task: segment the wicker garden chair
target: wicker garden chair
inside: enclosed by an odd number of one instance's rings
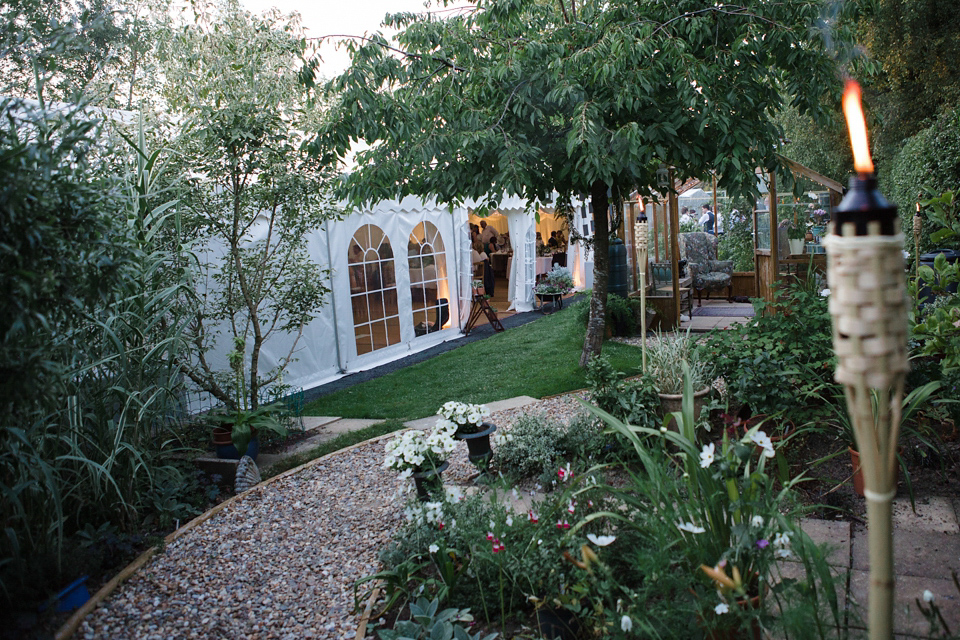
[[[702,305],[701,293],[706,290],[708,300],[711,291],[720,291],[727,288],[727,301],[732,301],[732,287],[733,261],[725,260],[717,260],[717,252],[718,240],[716,236],[703,232],[678,233],[678,239],[680,254],[687,262],[693,281],[693,288],[697,291],[698,306]]]

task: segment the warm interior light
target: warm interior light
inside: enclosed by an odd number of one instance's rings
[[[875,170],[870,156],[865,119],[861,103],[861,90],[859,85],[855,80],[849,79],[846,83],[842,103],[853,150],[855,170],[861,174],[871,174]]]

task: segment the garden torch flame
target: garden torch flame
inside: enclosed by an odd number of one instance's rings
[[[864,113],[861,102],[861,90],[859,84],[854,79],[848,79],[846,83],[842,101],[844,113],[852,146],[854,158],[854,167],[858,174],[873,174],[874,168],[870,154]]]

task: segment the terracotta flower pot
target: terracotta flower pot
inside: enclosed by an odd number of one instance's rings
[[[853,473],[852,479],[855,493],[863,498],[865,485],[860,462],[860,456],[859,452],[851,447],[847,447],[851,458]],[[895,475],[894,484],[896,487],[899,477],[899,463],[895,468]],[[902,446],[897,450],[902,452]]]

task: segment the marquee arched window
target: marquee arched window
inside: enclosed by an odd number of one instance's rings
[[[437,331],[449,323],[449,293],[443,240],[436,226],[429,222],[421,222],[414,229],[409,238],[408,245],[408,262],[410,274],[413,323],[417,336]]]
[[[393,252],[388,238],[378,226],[365,224],[353,236],[348,251],[348,258],[352,306],[357,354],[362,355],[400,342],[400,324]]]

